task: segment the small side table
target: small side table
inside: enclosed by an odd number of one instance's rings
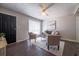
[[[6,56],[6,49],[7,43],[5,38],[4,37],[1,41],[0,39],[0,56]]]

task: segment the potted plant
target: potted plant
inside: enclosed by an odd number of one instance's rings
[[[0,39],[1,41],[4,37],[5,39],[5,33],[0,33]]]

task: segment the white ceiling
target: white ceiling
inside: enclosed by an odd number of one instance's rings
[[[1,4],[0,5],[1,6],[11,9],[11,10],[25,14],[39,19],[45,20],[45,19],[57,17],[64,16],[72,14],[74,14],[75,10],[75,8],[76,8],[78,4],[76,3],[54,3],[48,10],[47,8],[48,16],[43,16],[41,13],[40,3],[3,3]],[[47,5],[51,4],[49,3],[45,4]]]

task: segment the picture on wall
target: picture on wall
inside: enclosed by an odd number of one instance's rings
[[[48,25],[49,30],[52,30],[50,31],[55,30],[56,30],[56,20],[49,20]]]

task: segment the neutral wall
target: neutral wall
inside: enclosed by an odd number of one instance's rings
[[[75,41],[76,37],[76,20],[75,16],[71,15],[66,16],[58,17],[54,18],[55,21],[56,19],[56,30],[60,31],[62,37],[65,38],[70,39],[74,39]],[[46,28],[48,20],[45,20],[43,23],[43,31],[47,29],[47,26]]]
[[[75,40],[76,38],[76,17],[72,15],[67,15],[69,16],[60,17],[56,18],[57,24],[57,30],[59,30],[62,36],[63,37],[68,39],[72,39]]]
[[[27,36],[28,28],[28,17],[25,15],[15,12],[5,8],[1,7],[0,8],[0,13],[8,14],[11,15],[16,16],[16,40],[17,42],[22,41],[28,39],[28,34]]]
[[[78,40],[79,42],[79,15],[77,15],[76,18],[76,40]]]

